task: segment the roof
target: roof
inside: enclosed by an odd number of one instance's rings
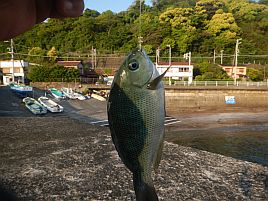
[[[82,62],[80,61],[58,61],[57,63],[58,65],[69,66],[77,66]]]
[[[234,68],[236,66],[224,65],[220,65],[221,67],[226,68]],[[248,66],[246,65],[237,65],[237,68],[242,68],[240,67],[246,68]]]

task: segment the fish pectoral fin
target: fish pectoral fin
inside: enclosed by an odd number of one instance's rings
[[[147,88],[153,90],[155,90],[156,89],[158,85],[161,81],[169,69],[170,69],[171,65],[166,69],[166,71],[151,81],[147,84]]]
[[[107,111],[111,110],[110,109],[111,102],[108,102],[107,105]]]

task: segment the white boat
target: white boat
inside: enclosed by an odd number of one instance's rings
[[[62,91],[65,96],[71,99],[76,99],[76,98],[72,89],[70,88],[66,88],[65,87],[61,88]]]
[[[62,92],[63,92],[65,96],[71,99],[86,100],[86,97],[81,94],[76,92],[71,89],[73,88],[62,88]]]
[[[63,112],[64,108],[63,107],[52,100],[44,96],[42,96],[38,98],[38,100],[42,106],[43,105],[46,109],[47,107],[47,110],[53,113],[62,112]]]
[[[43,106],[36,100],[32,98],[28,97],[27,97],[23,99],[23,103],[24,102],[26,107],[34,114],[43,114],[47,113],[47,109]]]
[[[91,97],[96,99],[100,101],[105,101],[107,100],[103,97],[97,94],[93,93],[92,93]]]
[[[106,101],[106,98],[104,97],[105,93],[106,92],[93,90],[93,94],[92,92],[91,97],[96,99],[100,101]]]
[[[74,91],[74,95],[76,99],[81,100],[86,100],[87,98],[83,95],[79,93],[75,92]]]
[[[65,99],[66,97],[63,93],[55,88],[49,88],[49,90],[54,97],[58,99]]]

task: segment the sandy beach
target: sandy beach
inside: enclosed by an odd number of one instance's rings
[[[48,114],[38,117],[34,116],[25,108],[20,99],[13,94],[5,87],[0,87],[0,162],[0,180],[1,186],[12,194],[19,200],[135,200],[131,175],[120,160],[111,141],[109,128],[93,125],[89,122],[106,119],[106,103],[91,99],[83,102],[70,100],[60,102],[65,108],[65,112],[61,114]],[[187,147],[179,146],[166,141],[163,156],[159,170],[155,177],[155,184],[160,200],[263,200],[268,200],[268,168],[264,166]],[[268,124],[268,112],[263,111],[215,112],[208,112],[169,114],[181,120],[179,125],[168,126],[166,130],[180,130],[218,128],[235,124]]]

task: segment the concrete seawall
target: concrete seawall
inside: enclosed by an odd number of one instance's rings
[[[224,87],[186,87],[166,86],[165,95],[166,93],[166,105],[167,111],[182,110],[216,110],[214,109],[225,111],[223,110],[242,109],[257,109],[268,108],[268,88],[254,88]],[[82,84],[79,89],[79,83],[64,83],[58,82],[56,83],[52,82],[50,83],[32,83],[32,87],[33,86],[40,89],[45,89],[51,87],[61,88],[62,87],[67,87],[76,88],[82,91],[87,88],[96,89],[109,90],[111,86],[104,85]],[[236,105],[227,105],[225,102],[225,96],[234,96],[236,101]]]
[[[167,111],[182,110],[214,110],[216,109],[220,111],[240,109],[264,109],[268,107],[268,89],[246,89],[224,88],[174,88],[170,87],[166,89],[166,105]],[[231,105],[225,104],[225,96],[234,96],[237,104]]]

